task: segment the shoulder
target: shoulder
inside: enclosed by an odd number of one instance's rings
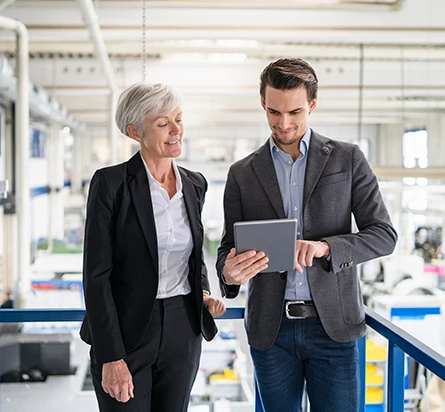
[[[328,137],[321,134],[313,130],[312,131],[310,145],[311,150],[314,149],[321,148],[326,145],[331,151],[337,155],[348,157],[352,156],[356,153],[361,151],[357,144],[339,140]]]
[[[178,166],[178,170],[179,170],[182,176],[186,176],[195,186],[198,186],[203,188],[207,188],[207,181],[203,174],[199,172],[190,170],[181,166]]]

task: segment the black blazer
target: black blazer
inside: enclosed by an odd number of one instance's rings
[[[85,230],[83,280],[86,308],[86,315],[80,331],[81,338],[87,343],[92,345],[95,360],[100,364],[124,358],[128,352],[137,347],[146,332],[156,297],[158,284],[158,254],[156,230],[148,179],[140,153],[136,153],[128,162],[97,170],[91,180],[87,205],[87,216]],[[206,340],[210,340],[216,335],[217,330],[214,320],[203,303],[203,289],[210,290],[202,252],[203,242],[203,228],[201,220],[201,213],[207,188],[207,182],[201,174],[179,167],[183,185],[183,194],[193,239],[193,248],[189,261],[190,268],[189,279],[200,320],[202,334]]]

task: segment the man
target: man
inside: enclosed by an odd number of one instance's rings
[[[245,323],[262,403],[266,412],[300,412],[304,382],[306,381],[311,408],[315,412],[357,412],[359,407],[359,384],[357,339],[364,335],[366,329],[362,297],[355,266],[366,261],[392,253],[397,237],[378,187],[377,180],[363,154],[356,145],[329,139],[308,128],[309,115],[317,106],[318,81],[312,66],[300,59],[280,59],[268,65],[261,75],[260,90],[261,100],[272,134],[266,143],[255,152],[231,166],[228,174],[224,197],[225,230],[218,252],[217,269],[223,296],[233,298],[237,296],[241,284],[249,282],[249,288]],[[295,271],[279,273],[267,273],[267,258],[263,252],[250,251],[238,254],[234,248],[233,224],[238,221],[278,218],[298,218]],[[352,213],[359,229],[358,233],[351,233]]]

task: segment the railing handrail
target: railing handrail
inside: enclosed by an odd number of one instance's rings
[[[442,379],[445,380],[445,357],[440,354],[405,331],[366,306],[365,308],[366,318],[366,324],[398,347],[406,353]]]
[[[442,379],[445,380],[445,357],[441,355],[420,341],[391,322],[367,307],[365,307],[367,325],[383,336],[413,358]],[[38,309],[30,308],[28,309],[4,309],[0,310],[0,323],[42,322],[63,322],[82,321],[86,311],[82,309]],[[244,307],[229,307],[224,315],[218,319],[242,319],[244,316]]]

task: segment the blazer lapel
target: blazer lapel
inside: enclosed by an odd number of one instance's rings
[[[181,167],[179,169],[181,175],[182,183],[182,188],[186,209],[188,216],[191,229],[194,248],[198,248],[200,243],[202,244],[202,238],[200,242],[201,234],[200,225],[200,211],[198,207],[198,201],[195,189],[193,184]],[[199,252],[196,254],[200,256]]]
[[[147,174],[140,154],[138,151],[128,162],[128,180],[127,182],[131,198],[147,244],[150,254],[154,263],[156,274],[159,270],[158,265],[158,250],[156,229],[151,196]]]
[[[330,156],[332,149],[329,145],[329,139],[320,135],[312,130],[311,135],[310,144],[305,176],[303,200],[303,213],[304,213],[307,203],[319,179]]]
[[[265,192],[277,215],[277,218],[286,218],[282,201],[282,198],[272,158],[270,152],[269,140],[256,152],[256,157],[253,158],[252,162],[252,166],[260,184]]]

